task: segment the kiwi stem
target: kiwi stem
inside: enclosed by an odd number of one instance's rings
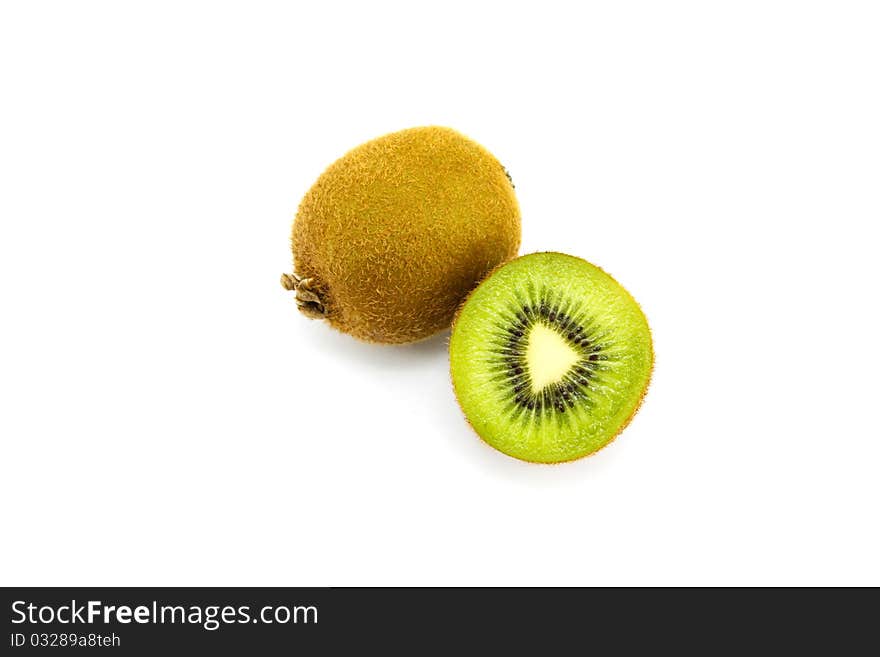
[[[315,280],[311,278],[302,278],[295,274],[282,274],[281,279],[281,284],[285,289],[296,293],[296,301],[298,309],[306,316],[313,319],[320,319],[325,317],[326,311],[323,301],[318,292],[318,287]]]

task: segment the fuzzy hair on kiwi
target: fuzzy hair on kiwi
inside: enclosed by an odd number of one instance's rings
[[[521,232],[520,212],[512,182],[501,163],[481,145],[450,128],[429,126],[388,134],[356,147],[326,169],[301,201],[293,226],[291,237],[295,273],[282,275],[282,286],[296,293],[297,308],[307,317],[326,320],[333,327],[364,341],[394,344],[420,341],[448,327],[460,302],[489,271],[518,254]]]

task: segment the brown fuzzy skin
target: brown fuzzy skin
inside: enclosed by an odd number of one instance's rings
[[[358,146],[329,167],[302,199],[293,227],[292,242],[296,275],[282,281],[287,289],[296,289],[300,309],[309,316],[323,316],[334,327],[367,342],[406,343],[424,339],[448,327],[460,302],[490,270],[518,254],[521,232],[520,210],[512,186],[502,165],[482,146],[447,127],[422,127],[393,133]]]
[[[654,368],[656,361],[656,355],[653,348],[653,335],[648,322],[648,331],[651,338],[651,359],[649,375],[638,401],[633,410],[614,435],[604,444],[595,450],[569,459],[551,462],[539,461],[532,461],[511,455],[499,450],[489,443],[478,433],[462,410],[459,403],[459,410],[470,428],[478,437],[483,445],[512,459],[534,465],[545,466],[555,466],[582,460],[593,456],[612,444],[629,425],[640,409],[653,379]],[[482,278],[478,285],[474,287],[462,301],[456,310],[452,325],[452,330],[454,333],[456,323],[463,307],[470,297],[476,292],[477,288],[490,278],[494,272],[506,263],[502,263],[495,267]],[[449,376],[458,402],[458,390],[456,389],[450,361],[450,367]],[[541,252],[558,255],[566,255],[559,252]],[[630,295],[631,299],[638,305],[634,298]],[[603,268],[593,265],[605,272]],[[609,274],[604,272],[614,280]]]

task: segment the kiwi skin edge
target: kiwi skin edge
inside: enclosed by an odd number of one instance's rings
[[[464,412],[458,400],[458,394],[452,374],[452,364],[450,359],[449,376],[460,412],[470,428],[485,446],[491,448],[493,452],[500,453],[513,460],[541,466],[556,466],[588,458],[600,452],[613,443],[617,438],[629,425],[641,407],[652,382],[656,358],[650,322],[647,322],[651,348],[651,355],[649,375],[646,383],[632,412],[622,424],[616,433],[604,444],[594,451],[568,459],[552,462],[534,461],[513,456],[494,447],[477,432]],[[450,334],[454,331],[460,314],[464,306],[477,289],[493,275],[496,271],[504,266],[529,255],[542,254],[572,256],[560,252],[548,251],[541,251],[528,254],[524,254],[498,265],[488,272],[468,294],[457,308],[453,318]],[[591,262],[593,266],[599,269],[621,287],[641,311],[641,307],[629,291],[605,270]]]

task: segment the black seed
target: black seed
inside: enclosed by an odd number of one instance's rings
[[[523,373],[523,369],[519,366],[516,366],[513,370],[516,375],[520,375]]]
[[[555,404],[555,407],[557,411],[561,412],[565,412],[566,406],[562,400],[557,400]]]
[[[593,353],[589,356],[589,360],[592,362],[594,362],[598,360],[599,358],[598,354],[594,353]]]

